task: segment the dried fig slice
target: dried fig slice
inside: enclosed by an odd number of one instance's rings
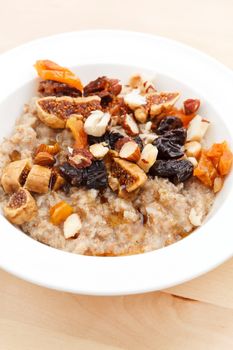
[[[6,193],[12,193],[16,191],[23,185],[30,170],[32,165],[30,159],[25,159],[23,160],[19,160],[11,163],[7,165],[3,171],[3,173],[1,179],[1,183],[3,188]]]
[[[73,114],[81,115],[85,118],[89,115],[91,111],[97,110],[101,110],[100,100],[101,100],[98,96],[82,97],[73,98],[68,96],[64,96],[62,97],[45,97],[37,100],[36,106],[38,117],[43,123],[52,128],[56,129],[65,128],[67,119]]]
[[[131,192],[142,186],[146,181],[147,177],[143,170],[137,165],[126,160],[121,159],[117,158],[113,158],[113,163],[111,169],[111,175],[119,180],[120,185],[126,186],[125,187],[127,192]]]
[[[25,188],[30,191],[37,193],[43,194],[48,192],[49,188],[51,173],[52,175],[52,170],[43,166],[38,165],[34,165],[29,173],[25,184]]]
[[[21,225],[24,223],[29,221],[36,215],[37,211],[37,206],[35,201],[30,192],[23,188],[20,188],[17,192],[12,195],[8,203],[4,208],[4,213],[7,219],[12,223],[17,225]]]
[[[152,118],[161,113],[163,110],[171,108],[176,102],[180,96],[179,92],[157,92],[153,93],[147,94],[147,107],[149,107],[150,115]]]

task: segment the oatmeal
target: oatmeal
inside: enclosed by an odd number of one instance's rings
[[[209,149],[203,149],[203,140],[208,136],[207,131],[211,126],[211,122],[198,114],[200,103],[199,99],[189,99],[184,102],[182,109],[176,109],[175,104],[180,96],[180,92],[159,92],[153,83],[145,80],[139,75],[132,77],[124,87],[116,78],[100,77],[83,87],[82,83],[78,77],[68,69],[61,67],[50,61],[38,61],[35,66],[41,79],[38,89],[38,95],[25,106],[23,115],[17,120],[14,131],[11,136],[3,141],[0,147],[0,202],[5,216],[11,223],[19,226],[26,234],[43,243],[53,247],[78,254],[102,256],[113,256],[142,253],[157,249],[173,243],[185,237],[202,224],[210,210],[217,192],[221,191],[225,176],[229,173],[232,162],[232,154],[226,141],[214,145]]]

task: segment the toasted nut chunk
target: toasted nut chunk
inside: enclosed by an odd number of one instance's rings
[[[140,88],[143,83],[142,77],[138,74],[133,74],[135,75],[132,75],[129,81],[129,85],[132,89],[136,89]]]
[[[196,115],[191,121],[187,130],[187,141],[201,141],[204,136],[206,133],[210,123],[208,121],[201,119],[203,118],[199,115]]]
[[[196,226],[200,226],[202,222],[202,216],[197,214],[195,209],[193,208],[192,208],[189,215],[189,219],[192,225],[198,227]]]
[[[109,148],[103,143],[99,143],[91,145],[89,149],[92,154],[95,158],[100,159],[104,158],[107,153],[109,152]]]
[[[46,166],[52,166],[56,161],[53,155],[52,155],[47,152],[40,152],[35,156],[34,161],[34,163],[39,165]]]
[[[42,194],[47,193],[49,189],[50,178],[52,173],[51,169],[38,165],[33,165],[32,169],[31,170],[28,175],[27,179],[25,183],[25,188],[30,191]]]
[[[122,126],[129,135],[134,136],[139,134],[139,129],[137,124],[133,117],[129,114],[126,114],[124,117]]]
[[[12,195],[8,203],[4,208],[4,213],[7,219],[12,223],[17,225],[21,225],[26,222],[30,221],[36,215],[37,211],[37,207],[36,203],[34,199],[31,195],[26,189],[20,188],[17,192]]]
[[[90,112],[97,109],[101,109],[100,101],[102,100],[98,96],[82,97],[73,98],[68,96],[57,97],[53,97],[49,96],[37,100],[36,107],[39,119],[45,124],[50,127],[57,129],[61,128],[65,128],[66,121],[71,115],[76,114],[86,117],[90,114]]]
[[[189,99],[185,100],[183,104],[184,106],[184,111],[186,115],[189,115],[193,113],[197,112],[198,108],[199,110],[200,104],[200,100],[198,99]]]
[[[140,91],[139,89],[135,89],[131,91],[131,92],[124,96],[124,101],[127,106],[133,110],[134,110],[139,107],[143,105],[146,105],[147,102],[145,97],[141,95],[140,96]]]
[[[70,129],[72,133],[75,140],[75,148],[85,148],[87,145],[87,135],[84,129],[84,124],[82,120],[78,119],[78,116],[74,116],[74,115],[67,120],[66,124],[66,128]]]
[[[157,137],[158,139],[158,135],[153,133],[142,133],[144,134],[139,134],[139,136],[144,143],[146,145],[152,143],[153,143],[153,142]]]
[[[220,177],[216,177],[214,181],[213,189],[214,193],[216,193],[220,191],[222,189],[223,185],[223,179]]]
[[[141,123],[145,123],[147,119],[148,113],[147,109],[145,107],[141,106],[142,107],[137,108],[134,112],[135,119]]]
[[[152,81],[144,81],[143,85],[142,92],[147,93],[152,93],[156,92],[156,89]]]
[[[131,161],[136,162],[139,160],[140,156],[140,149],[138,144],[134,141],[128,141],[130,142],[126,142],[121,148],[119,154],[120,158],[122,158]]]
[[[3,188],[6,193],[11,193],[17,191],[24,183],[29,172],[31,168],[31,160],[29,159],[22,159],[24,160],[19,160],[11,163],[7,165],[3,171],[1,179],[1,183]]]
[[[92,154],[89,150],[80,148],[82,149],[76,149],[72,151],[72,155],[69,158],[69,163],[75,167],[78,168],[84,168],[89,167],[92,163],[93,158]]]
[[[137,165],[128,161],[118,158],[114,158],[114,163],[113,161],[111,172],[112,172],[112,176],[116,177],[119,181],[120,185],[124,185],[126,188],[127,192],[131,192],[142,186],[146,181],[147,177],[143,170]]]
[[[80,218],[78,214],[74,213],[75,214],[72,214],[65,220],[64,225],[64,236],[67,240],[68,239],[75,236],[80,230],[82,226],[82,224]]]
[[[195,158],[199,156],[201,152],[202,147],[200,143],[197,141],[193,141],[186,143],[185,146],[186,155],[189,157],[195,157]]]
[[[102,136],[106,131],[108,124],[110,120],[110,114],[108,113],[103,113],[103,112],[99,110],[96,110],[92,112],[86,120],[84,125],[84,129],[87,134],[90,135],[98,137]]]
[[[198,162],[196,158],[194,157],[187,157],[187,158],[193,165],[195,169],[198,165]]]
[[[143,148],[140,159],[137,164],[147,173],[152,165],[154,164],[157,158],[158,152],[158,151],[157,147],[151,144],[148,144]]]
[[[156,93],[151,93],[147,95],[147,105],[150,109],[150,115],[151,117],[155,117],[156,115],[160,114],[161,111],[171,108],[176,102],[180,96],[180,93],[176,92],[172,93],[168,92],[159,92],[161,93],[154,92]]]

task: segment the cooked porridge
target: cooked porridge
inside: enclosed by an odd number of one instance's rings
[[[49,61],[38,61],[35,66],[41,79],[38,89],[38,95],[25,106],[23,115],[17,120],[14,131],[11,136],[3,141],[0,147],[0,201],[4,214],[8,220],[34,239],[53,247],[78,254],[102,256],[113,256],[142,253],[160,248],[173,243],[185,237],[202,224],[211,208],[216,193],[221,190],[225,176],[229,173],[232,162],[232,154],[226,142],[215,144],[209,149],[204,149],[203,145],[207,130],[211,127],[211,123],[197,113],[200,105],[199,99],[189,99],[183,102],[183,108],[178,109],[174,106],[180,96],[180,92],[159,92],[153,83],[145,80],[139,75],[132,76],[127,85],[122,85],[119,80],[106,77],[100,77],[83,87],[81,81],[69,70]]]

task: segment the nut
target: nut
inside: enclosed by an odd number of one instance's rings
[[[151,144],[147,144],[143,149],[141,155],[141,156],[137,164],[147,173],[152,165],[154,164],[157,158],[158,152],[158,151],[157,147]]]
[[[200,100],[198,99],[188,99],[183,102],[184,107],[184,111],[186,115],[192,114],[196,112],[197,112],[198,108],[199,110],[200,104]]]
[[[129,81],[129,86],[133,89],[137,89],[141,87],[143,83],[142,77],[138,74],[133,74],[135,75],[132,75]]]
[[[220,177],[216,177],[214,180],[213,190],[215,194],[216,193],[218,192],[222,189],[223,185],[223,179]]]
[[[153,142],[157,137],[158,139],[158,135],[153,133],[142,133],[144,134],[139,134],[139,136],[144,143],[146,145],[152,143],[153,143]]]
[[[114,157],[113,162],[111,169],[111,175],[119,180],[120,185],[124,185],[126,189],[127,192],[131,192],[142,186],[146,181],[147,177],[143,170],[137,165],[126,160],[124,160],[119,158],[115,158]]]
[[[89,167],[92,163],[93,157],[91,153],[86,149],[74,149],[71,156],[69,156],[69,163],[75,167],[78,168],[84,168]]]
[[[140,94],[140,90],[138,89],[134,89],[129,93],[124,96],[124,101],[127,106],[133,110],[134,110],[139,107],[143,105],[146,105],[147,101],[145,97],[141,95]]]
[[[17,225],[21,225],[29,221],[36,215],[37,211],[37,207],[36,203],[34,199],[31,195],[26,189],[20,188],[17,192],[12,195],[8,203],[4,208],[4,213],[7,219],[12,223]]]
[[[130,141],[125,143],[124,144],[121,148],[119,154],[120,158],[122,158],[131,161],[136,162],[139,160],[140,156],[140,149],[138,144],[134,141]]]
[[[129,135],[134,136],[139,134],[139,129],[137,124],[134,119],[130,114],[126,114],[123,119],[123,121],[122,125],[125,130]]]
[[[197,158],[200,155],[202,147],[200,143],[197,141],[192,141],[185,144],[185,151],[187,156],[189,157],[193,157]]]
[[[64,236],[67,240],[68,239],[77,235],[77,234],[80,230],[82,226],[82,224],[80,218],[78,214],[74,213],[75,214],[71,214],[65,221],[64,224],[64,228],[63,233],[64,231]]]
[[[208,122],[210,121],[203,120],[201,116],[200,115],[196,115],[191,121],[187,130],[187,141],[201,141],[204,136],[206,133],[210,123]]]
[[[109,148],[103,143],[99,143],[91,145],[89,149],[92,154],[95,158],[100,159],[104,158],[107,153],[109,152]]]
[[[147,94],[148,93],[152,93],[156,92],[156,89],[152,81],[144,81],[142,91],[143,92]]]
[[[131,138],[126,136],[127,137],[125,137],[118,139],[114,146],[115,150],[118,152],[119,152],[123,145],[128,142],[132,140]]]
[[[192,225],[198,227],[196,226],[200,226],[201,224],[201,222],[202,216],[197,214],[195,209],[193,208],[192,208],[189,215],[189,219]]]
[[[198,165],[198,162],[196,158],[194,157],[187,157],[187,161],[188,159],[193,165],[195,169]]]
[[[66,128],[70,129],[72,133],[75,140],[75,148],[85,148],[87,145],[87,135],[84,129],[84,124],[82,120],[80,120],[80,116],[74,115],[73,115],[67,120],[66,124]]]
[[[141,123],[145,123],[147,119],[148,113],[147,109],[143,106],[140,107],[136,109],[135,109],[134,113],[135,119]]]
[[[180,92],[169,93],[171,92],[159,92],[161,93],[154,92],[156,93],[151,93],[147,95],[147,107],[149,107],[150,115],[152,117],[154,117],[159,114],[164,110],[171,108],[176,102],[180,96]]]
[[[84,125],[84,129],[87,134],[90,135],[98,137],[102,136],[106,131],[108,124],[110,120],[110,114],[108,113],[103,113],[103,112],[99,110],[96,110],[92,112],[86,120]]]
[[[52,166],[56,161],[53,155],[52,155],[47,152],[40,152],[35,156],[34,161],[34,163],[39,165],[46,166]]]
[[[3,169],[3,171],[1,179],[1,183],[3,188],[6,193],[11,193],[17,191],[24,183],[29,172],[31,168],[31,160],[29,159],[25,159],[17,161],[16,161],[9,164]]]
[[[90,114],[90,112],[97,109],[101,109],[100,101],[102,100],[98,96],[82,97],[73,98],[68,96],[58,97],[53,97],[45,97],[37,100],[36,106],[38,117],[43,123],[52,128],[58,129],[61,128],[65,128],[66,120],[73,114],[77,114],[86,117]]]
[[[37,165],[33,165],[32,169],[31,170],[28,175],[27,179],[24,186],[28,191],[30,191],[42,194],[47,193],[49,189],[50,179],[52,171],[50,169],[43,166]]]

